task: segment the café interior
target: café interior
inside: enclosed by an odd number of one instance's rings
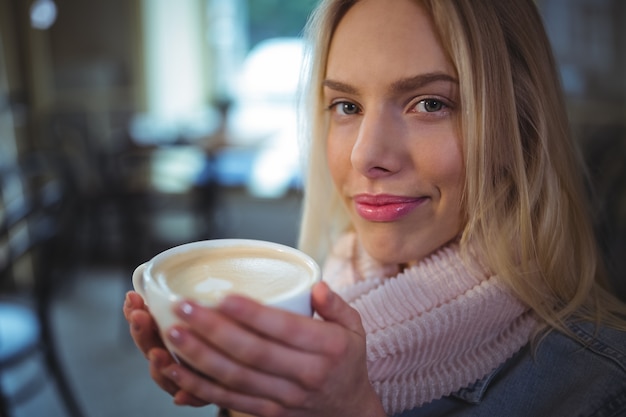
[[[121,308],[134,268],[164,249],[187,242],[220,238],[251,238],[296,246],[302,193],[296,115],[296,93],[303,52],[302,28],[316,0],[0,0],[0,311],[0,417],[215,416],[215,407],[179,408],[150,380],[145,359],[132,343]],[[589,169],[596,226],[615,291],[626,300],[626,72],[626,2],[619,0],[537,0],[559,65],[573,130]]]

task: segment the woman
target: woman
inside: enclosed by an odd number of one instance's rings
[[[581,171],[568,131],[565,109],[549,45],[533,0],[328,0],[321,3],[308,26],[312,46],[307,105],[311,145],[300,246],[325,265],[324,282],[314,288],[312,301],[319,319],[309,319],[266,308],[242,297],[230,297],[213,310],[186,301],[176,310],[188,326],[172,328],[166,335],[177,347],[177,353],[199,373],[173,362],[153,329],[153,323],[136,293],[129,294],[124,308],[134,340],[150,360],[152,377],[181,404],[196,405],[211,403],[260,416],[573,416],[626,416],[626,308],[603,287],[601,263],[586,208]]]

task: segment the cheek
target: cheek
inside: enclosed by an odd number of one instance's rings
[[[422,161],[422,167],[428,167],[427,171],[438,186],[442,188],[459,188],[463,186],[465,174],[464,163],[461,149],[459,142],[455,136],[451,136],[449,139],[441,142],[436,146],[431,147],[428,151],[424,152],[419,156]]]
[[[442,181],[450,187],[461,188],[464,182],[465,172],[463,160],[461,154],[458,149],[454,149],[442,158],[439,170],[439,174],[441,177]]]
[[[463,156],[458,140],[454,136],[448,140],[435,142],[432,146],[424,147],[419,152],[414,154],[419,160],[414,162],[421,173],[421,177],[435,188],[438,196],[438,209],[439,215],[446,216],[450,216],[449,221],[456,223],[463,217],[462,210],[462,194],[464,189],[465,179],[465,169]]]
[[[337,187],[340,188],[344,180],[350,165],[350,154],[346,144],[334,136],[332,135],[332,129],[328,136],[326,154],[329,171]]]
[[[439,160],[440,164],[438,169],[439,189],[442,197],[446,212],[450,213],[451,217],[455,217],[455,222],[463,223],[462,195],[465,181],[465,171],[464,162],[461,151],[458,146],[455,145],[442,155]]]

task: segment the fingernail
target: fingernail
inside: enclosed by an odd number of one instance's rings
[[[194,310],[194,308],[189,302],[183,301],[185,302],[180,303],[178,307],[178,310],[182,316],[188,317],[192,315]]]
[[[164,375],[173,381],[176,382],[179,380],[180,376],[180,375],[177,369],[173,367],[171,367],[164,370]]]
[[[177,329],[175,328],[171,328],[168,332],[168,336],[171,341],[175,344],[178,345],[182,343],[183,337],[182,333]]]

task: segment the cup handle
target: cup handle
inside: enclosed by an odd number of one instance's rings
[[[146,267],[146,262],[137,267],[134,271],[132,275],[132,280],[133,286],[136,292],[140,294],[144,300],[146,300],[145,291],[145,282],[143,273]]]

